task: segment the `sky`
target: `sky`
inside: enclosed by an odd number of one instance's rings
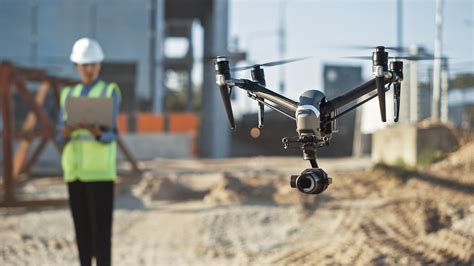
[[[397,40],[396,0],[287,0],[285,9],[287,38],[286,43],[286,58],[313,56],[309,60],[285,65],[286,87],[286,96],[295,99],[304,91],[310,89],[322,89],[322,64],[327,63],[358,65],[363,66],[365,79],[371,78],[371,62],[344,59],[340,57],[359,55],[371,55],[372,50],[362,50],[346,48],[351,45],[396,46]],[[229,39],[238,38],[239,48],[247,52],[250,60],[241,64],[260,63],[278,60],[278,38],[277,33],[281,0],[230,0]],[[442,45],[444,55],[450,57],[451,77],[459,72],[474,72],[474,0],[444,0],[443,12]],[[424,46],[430,51],[434,51],[436,0],[403,0],[402,45],[407,46],[415,44]],[[267,88],[278,90],[278,67],[266,68]],[[237,102],[237,114],[243,109],[251,108],[244,102],[250,101],[239,96]],[[420,67],[421,80],[429,78],[427,73],[430,63],[422,63]],[[250,74],[245,72],[240,77],[249,78]]]

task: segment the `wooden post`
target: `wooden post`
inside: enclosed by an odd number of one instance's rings
[[[0,62],[0,106],[3,129],[2,139],[3,157],[3,181],[4,199],[0,203],[0,207],[18,207],[55,206],[67,204],[67,200],[62,199],[56,200],[51,199],[39,200],[27,200],[17,199],[15,195],[16,180],[14,179],[15,175],[22,173],[29,173],[31,169],[46,146],[51,139],[60,153],[63,148],[55,142],[55,123],[48,115],[43,107],[43,103],[50,87],[54,89],[54,95],[57,103],[59,103],[59,96],[62,85],[75,83],[77,81],[66,79],[62,79],[49,76],[43,71],[36,69],[26,69],[16,68],[11,64],[7,62]],[[16,132],[16,136],[23,138],[17,151],[15,161],[13,160],[14,119],[12,106],[13,102],[11,97],[13,89],[16,89],[22,100],[26,104],[30,111],[26,119],[20,132]],[[117,141],[120,149],[130,163],[135,173],[141,172],[133,156],[126,147],[122,140],[118,137]],[[28,90],[25,83],[32,80],[42,82],[36,98]],[[39,138],[41,143],[33,150],[29,159],[27,159],[28,152],[31,147],[31,141]],[[40,131],[36,133],[35,128],[36,124],[39,124]]]
[[[16,179],[21,173],[25,163],[32,141],[31,137],[27,139],[22,139],[19,144],[18,148],[16,150],[14,160],[13,175]],[[36,103],[41,106],[43,106],[44,101],[47,95],[50,85],[48,81],[43,81],[40,86],[40,87],[36,96]],[[35,115],[35,113],[30,111],[28,114],[22,127],[22,131],[27,132],[34,130],[37,122],[37,118]]]
[[[13,119],[13,115],[11,103],[12,68],[12,64],[4,62],[0,64],[0,90],[2,111],[3,133],[3,165],[4,195],[3,203],[7,206],[13,204],[15,200],[14,188],[15,186],[13,178],[12,146]]]

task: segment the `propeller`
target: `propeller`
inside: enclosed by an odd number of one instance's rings
[[[418,61],[429,60],[442,59],[446,59],[449,57],[442,57],[422,56],[395,56],[393,57],[388,57],[389,59],[398,60]],[[368,60],[372,60],[372,56],[346,56],[348,57],[343,57],[341,58],[350,59]]]
[[[217,57],[224,57],[235,63],[236,62],[242,61],[246,61],[247,54],[244,52],[236,52],[232,53],[228,53],[219,55],[205,55],[201,57],[194,57],[193,60],[197,62],[199,62],[201,61],[205,63],[215,63]]]
[[[270,62],[262,64],[257,64],[241,67],[239,67],[231,69],[231,71],[239,71],[246,70],[258,67],[269,67],[286,64],[299,61],[306,60],[312,57],[301,57],[299,58],[295,58]]]
[[[350,45],[346,46],[342,46],[348,48],[365,50],[366,49],[370,49],[372,50],[377,48],[377,46],[363,45]],[[407,52],[409,49],[405,47],[391,46],[384,46],[385,50],[390,50],[400,52]]]

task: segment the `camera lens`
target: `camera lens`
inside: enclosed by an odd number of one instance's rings
[[[291,182],[292,187],[296,187],[300,191],[304,193],[311,194],[319,194],[326,190],[331,182],[330,178],[327,175],[322,169],[317,168],[307,169],[301,173],[302,174],[296,177],[292,175]]]
[[[314,187],[315,183],[313,178],[311,177],[313,176],[302,176],[299,181],[298,184],[298,189],[301,189],[299,190],[307,192],[309,191]]]

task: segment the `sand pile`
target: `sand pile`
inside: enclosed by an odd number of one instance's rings
[[[142,180],[134,187],[133,194],[148,201],[164,200],[169,201],[201,200],[205,203],[209,203],[217,205],[234,204],[243,204],[255,202],[264,202],[272,204],[289,205],[297,205],[306,213],[316,207],[316,200],[320,201],[325,196],[308,195],[300,193],[295,189],[290,187],[288,178],[281,176],[274,176],[270,173],[257,171],[254,172],[241,173],[237,175],[226,172],[222,172],[204,175],[182,174],[160,175],[146,174]],[[197,185],[200,181],[206,184],[205,186]]]
[[[273,196],[277,190],[275,184],[274,180],[260,180],[253,178],[241,179],[228,173],[222,173],[222,174],[217,183],[204,198],[205,202],[218,204],[235,203],[240,203],[257,200],[260,201],[273,201]]]
[[[452,153],[444,160],[436,164],[435,167],[462,167],[468,169],[474,169],[474,141],[469,142],[463,145],[456,151]]]
[[[303,195],[289,186],[289,175],[304,166],[291,158],[267,158],[261,163],[252,164],[242,160],[210,161],[170,164],[166,162],[161,167],[183,168],[176,172],[164,173],[162,168],[158,171],[146,173],[133,187],[132,191],[136,197],[146,196],[151,200],[146,208],[117,208],[114,214],[113,260],[115,265],[382,265],[474,265],[474,189],[473,170],[469,171],[446,167],[433,171],[431,167],[410,169],[400,167],[378,166],[369,170],[357,170],[345,168],[352,163],[345,160],[335,161],[333,170],[328,171],[334,182],[322,195]],[[55,208],[31,211],[0,211],[0,265],[77,265],[77,255],[69,209]],[[132,200],[120,193],[117,200]],[[323,161],[321,167],[326,168],[329,163]],[[51,185],[46,183],[36,183],[43,186]],[[231,167],[242,168],[238,172]],[[463,160],[467,155],[459,155]]]
[[[133,189],[133,193],[145,199],[150,200],[182,201],[191,200],[198,200],[203,198],[209,191],[202,191],[193,189],[183,184],[176,181],[176,176],[155,176],[150,174],[146,174],[140,182]]]

